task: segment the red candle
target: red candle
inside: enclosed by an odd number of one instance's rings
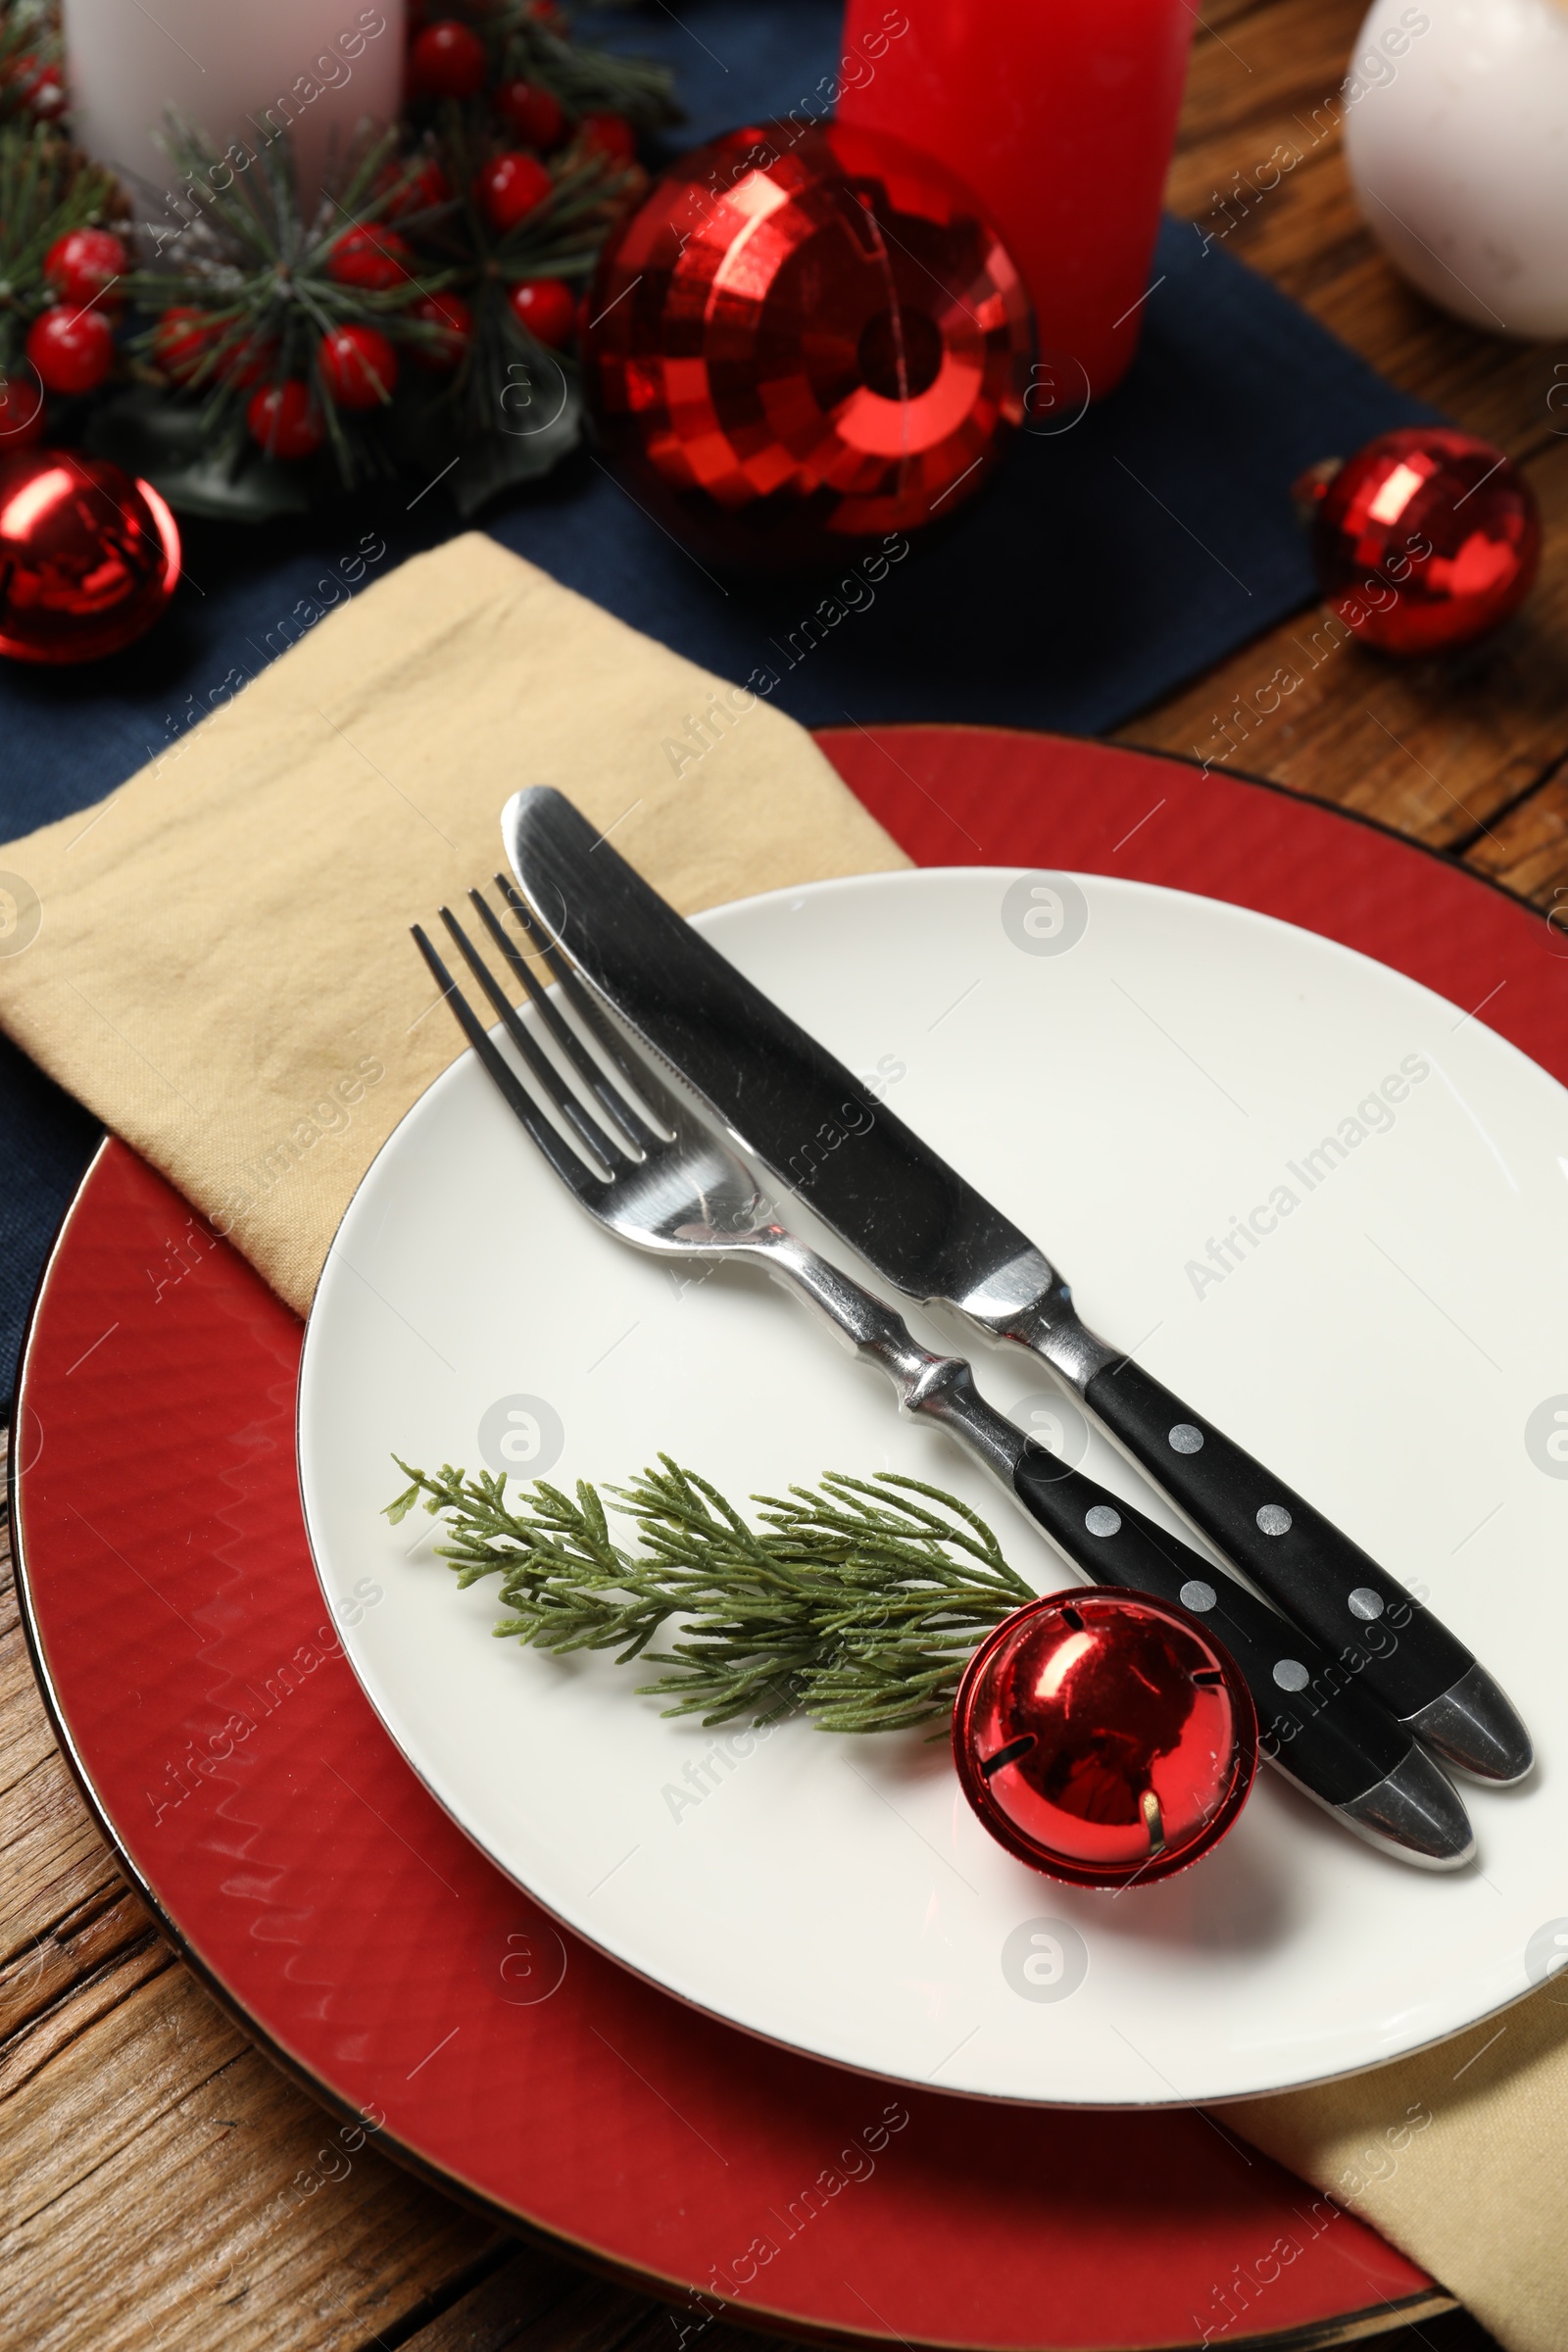
[[[1196,10],[1183,0],[848,0],[839,120],[893,134],[933,155],[969,185],[1003,233],[1035,303],[1041,355],[1054,379],[1034,406],[1069,410],[1075,398],[1102,396],[1120,379],[1136,348]]]

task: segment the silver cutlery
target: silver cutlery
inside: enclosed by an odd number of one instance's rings
[[[1428,1868],[1457,1868],[1475,1852],[1470,1823],[1451,1786],[1412,1739],[1342,1674],[1327,1654],[1244,1587],[1114,1494],[1061,1462],[983,1400],[967,1361],[921,1348],[897,1312],[787,1230],[742,1158],[610,1024],[560,956],[549,955],[562,1002],[558,1004],[483,894],[469,892],[472,907],[505,966],[532,1000],[538,1031],[521,1018],[494,970],[448,907],[440,918],[516,1057],[509,1060],[420,926],[413,935],[466,1039],[545,1161],[584,1209],[618,1240],[670,1258],[749,1258],[815,1310],[861,1358],[886,1374],[905,1412],[936,1422],[1017,1502],[1062,1554],[1094,1584],[1132,1588],[1182,1609],[1225,1644],[1247,1680],[1259,1712],[1262,1751],[1292,1780],[1376,1846]],[[504,901],[531,948],[539,944],[515,891],[497,876]]]
[[[1528,1731],[1496,1682],[1431,1610],[1304,1498],[1077,1316],[1068,1283],[1039,1249],[660,898],[559,792],[541,786],[514,797],[503,815],[503,838],[526,902],[568,959],[631,1030],[694,1090],[720,1124],[897,1289],[913,1298],[946,1302],[993,1336],[1013,1341],[1047,1360],[1197,1527],[1398,1721],[1452,1766],[1494,1784],[1521,1779],[1534,1761]]]

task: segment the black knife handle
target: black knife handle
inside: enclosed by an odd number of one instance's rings
[[[1337,1808],[1362,1796],[1402,1763],[1412,1748],[1411,1737],[1363,1691],[1355,1675],[1235,1581],[1151,1520],[1030,1440],[1016,1463],[1013,1483],[1021,1503],[1057,1547],[1099,1585],[1122,1585],[1191,1613],[1230,1652],[1251,1691],[1259,1722],[1261,1749],[1324,1802]]]
[[[1396,1717],[1405,1719],[1450,1690],[1475,1663],[1472,1653],[1397,1581],[1302,1497],[1129,1358],[1099,1371],[1084,1388],[1085,1400],[1198,1527],[1302,1629],[1347,1666]]]

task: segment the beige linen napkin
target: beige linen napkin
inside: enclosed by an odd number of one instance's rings
[[[477,534],[409,563],[324,621],[193,734],[92,811],[0,849],[0,870],[21,879],[24,938],[35,894],[41,918],[29,944],[0,956],[0,1025],[215,1220],[292,1306],[307,1308],[342,1209],[376,1149],[460,1045],[406,932],[500,863],[499,809],[514,789],[554,782],[684,911],[790,883],[907,863],[793,721],[642,637]],[[1568,2345],[1568,1975],[1491,2024],[1418,2058],[1339,2084],[1230,2109],[1226,2121],[1380,2229],[1462,2299],[1512,2352],[1563,2352]],[[1211,2315],[1210,2343],[1269,2329],[1266,2285],[1255,2279]]]
[[[1509,2352],[1564,2352],[1568,2344],[1568,1973],[1563,1973],[1497,2018],[1417,2056],[1335,2084],[1229,2107],[1221,2115],[1259,2146],[1370,2223],[1453,2292]],[[1267,2326],[1267,2290],[1235,2332]]]
[[[29,946],[0,959],[0,1022],[23,1048],[174,1183],[303,1314],[349,1198],[377,1149],[462,1043],[407,935],[504,863],[498,815],[513,791],[543,780],[561,787],[684,912],[800,881],[908,863],[794,720],[652,642],[478,533],[407,563],[318,625],[179,744],[93,810],[49,826],[0,852],[0,863],[36,897],[42,919]]]

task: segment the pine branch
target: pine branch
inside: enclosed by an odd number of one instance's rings
[[[640,1551],[615,1543],[604,1495],[580,1481],[573,1496],[541,1480],[517,1505],[508,1504],[506,1477],[444,1466],[435,1477],[397,1461],[412,1484],[385,1510],[395,1526],[418,1503],[444,1521],[449,1541],[435,1547],[465,1587],[496,1574],[507,1614],[495,1635],[558,1653],[605,1649],[668,1670],[638,1691],[669,1699],[666,1716],[700,1715],[707,1726],[746,1717],[761,1725],[800,1709],[824,1731],[860,1733],[907,1728],[948,1714],[969,1652],[993,1626],[1035,1594],[1007,1563],[985,1521],[944,1491],[887,1471],[868,1482],[836,1472],[781,1496],[754,1495],[761,1523],[753,1529],[710,1484],[663,1455],[628,1487],[605,1489],[615,1513],[635,1526]],[[663,1651],[648,1646],[672,1619],[677,1639]]]
[[[458,14],[486,42],[495,74],[504,79],[521,78],[552,91],[573,121],[594,113],[614,113],[646,129],[680,122],[683,113],[674,97],[674,75],[668,67],[640,56],[603,48],[575,37],[580,26],[569,10],[538,7],[533,0],[446,0],[446,12]],[[608,4],[579,11],[579,17],[612,13]]]
[[[0,127],[0,374],[18,364],[27,325],[56,299],[43,280],[44,260],[52,245],[72,228],[107,221],[117,193],[111,174],[82,158],[49,125]]]

